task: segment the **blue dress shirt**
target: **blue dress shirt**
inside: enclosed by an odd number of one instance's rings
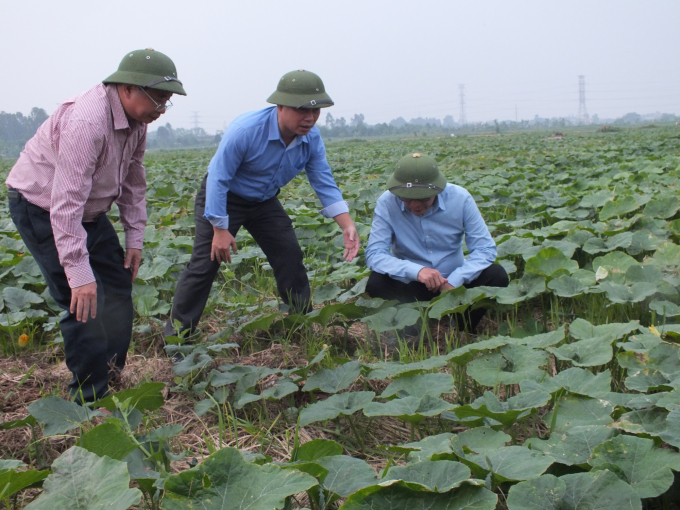
[[[214,156],[209,164],[206,194],[205,218],[218,228],[227,229],[229,225],[227,210],[227,192],[230,191],[246,199],[258,202],[274,197],[280,189],[301,172],[306,170],[308,180],[324,207],[320,212],[326,217],[334,217],[350,210],[333,178],[330,167],[326,159],[326,150],[318,128],[314,127],[307,135],[297,136],[287,147],[280,136],[276,106],[265,109],[241,115],[229,125]]]
[[[437,269],[455,288],[475,280],[481,272],[495,261],[497,252],[495,243],[470,193],[459,185],[447,184],[443,192],[439,194],[432,207],[421,216],[414,215],[406,208],[400,198],[387,191],[380,196],[377,202],[368,244],[365,252],[367,264],[371,270],[388,275],[394,279],[406,283],[417,280],[418,272],[424,268]],[[462,247],[463,235],[469,252],[468,259],[464,258]]]

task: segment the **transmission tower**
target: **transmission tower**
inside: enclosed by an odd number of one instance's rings
[[[467,122],[466,118],[465,95],[465,84],[459,84],[460,111],[459,116],[459,123],[464,126]]]
[[[585,124],[589,124],[589,118],[586,107],[585,88],[585,79],[584,75],[579,75],[579,107],[578,116],[579,122]]]
[[[193,118],[194,128],[198,128],[200,123],[199,120],[199,113],[200,112],[196,111],[191,112],[193,113],[192,118]]]

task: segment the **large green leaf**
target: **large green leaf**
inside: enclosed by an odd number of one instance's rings
[[[548,354],[543,351],[519,345],[510,345],[502,348],[500,353],[484,355],[474,360],[468,365],[467,374],[480,384],[487,386],[494,386],[498,384],[517,384],[526,379],[532,379],[539,380],[547,375],[540,367],[546,365],[548,360]]]
[[[343,292],[343,289],[333,283],[314,288],[313,301],[316,304],[320,304],[324,302],[329,301],[334,299]]]
[[[566,490],[566,485],[565,481],[553,475],[549,474],[537,478],[521,482],[511,487],[507,499],[507,505],[509,510],[565,510],[564,501]]]
[[[375,392],[364,391],[360,392],[351,392],[332,395],[328,399],[308,405],[300,413],[300,426],[305,426],[313,422],[333,419],[342,415],[350,415],[362,409],[370,403],[375,396]]]
[[[319,390],[328,393],[336,393],[349,387],[359,376],[361,372],[361,364],[357,361],[351,361],[332,369],[322,369],[317,372],[308,378],[303,388],[304,391],[308,391]]]
[[[456,408],[455,413],[458,418],[464,418],[472,416],[477,416],[491,418],[501,423],[506,426],[510,426],[514,423],[520,420],[528,417],[535,413],[535,409],[546,405],[551,398],[550,394],[544,391],[538,389],[533,391],[523,392],[502,402],[493,393],[486,391],[484,395],[476,399],[472,404],[463,406]]]
[[[78,445],[83,448],[99,456],[107,456],[115,460],[122,460],[130,453],[138,447],[122,429],[119,424],[112,422],[106,422],[100,424],[81,436]]]
[[[600,287],[605,290],[608,299],[615,303],[619,303],[623,304],[630,303],[637,303],[656,293],[660,287],[656,284],[647,282],[638,282],[630,286],[623,284],[619,284],[608,281],[600,284]]]
[[[634,197],[630,196],[627,196],[621,199],[606,202],[599,214],[600,222],[613,217],[619,217],[636,210],[640,207]]]
[[[317,484],[316,479],[310,475],[292,470],[284,470],[271,464],[259,465],[246,462],[238,450],[231,448],[222,448],[211,455],[200,465],[167,478],[164,485],[166,492],[162,506],[166,510],[200,509],[205,510],[240,510],[266,508],[276,509],[284,507],[286,497],[309,489]]]
[[[391,400],[385,403],[373,402],[364,407],[363,411],[365,415],[369,417],[376,416],[395,416],[402,420],[414,423],[418,423],[426,417],[438,415],[445,411],[453,409],[458,406],[431,395],[425,395],[422,397],[410,396]]]
[[[365,317],[361,321],[367,323],[369,327],[377,332],[382,332],[386,331],[399,330],[415,324],[420,318],[420,312],[412,308],[402,308],[398,309],[394,307],[388,307],[375,314]]]
[[[612,404],[604,400],[577,396],[575,395],[568,395],[556,401],[558,402],[554,409],[545,415],[544,420],[549,427],[552,422],[554,413],[556,414],[554,431],[559,433],[564,432],[572,427],[592,425],[606,425],[614,421],[610,416],[614,409]]]
[[[425,460],[420,462],[410,463],[405,466],[396,466],[390,469],[387,475],[382,481],[393,480],[401,480],[408,483],[415,483],[420,485],[433,492],[446,492],[461,485],[465,481],[469,479],[471,474],[469,468],[462,463],[446,460],[433,461]]]
[[[519,280],[515,280],[511,281],[508,287],[499,289],[496,295],[497,302],[503,304],[513,304],[530,299],[539,295],[545,291],[545,277],[541,275],[527,273]]]
[[[455,435],[451,433],[443,433],[435,435],[428,436],[417,442],[412,442],[397,446],[393,446],[386,448],[390,451],[401,453],[407,453],[409,461],[418,462],[425,460],[432,460],[434,454],[438,456],[442,454],[446,455],[452,453],[451,440]]]
[[[43,435],[48,436],[63,434],[96,417],[104,415],[101,412],[92,410],[56,396],[52,396],[33,402],[28,406],[28,410],[31,415],[35,417],[38,422],[44,426]]]
[[[577,262],[568,258],[558,248],[549,247],[543,249],[533,257],[527,260],[525,268],[525,272],[529,273],[533,273],[551,278],[555,278],[563,275],[570,274],[579,269]]]
[[[558,360],[571,361],[575,366],[582,367],[596,366],[605,364],[610,362],[614,355],[612,345],[613,340],[610,335],[604,335],[600,337],[590,338],[571,343],[568,343],[556,348],[552,347],[545,349],[553,354]]]
[[[145,260],[141,265],[137,274],[137,279],[144,281],[148,281],[156,278],[160,278],[165,276],[170,268],[174,265],[172,262],[166,258],[161,256],[157,256],[152,260]]]
[[[492,472],[496,481],[500,482],[525,480],[539,476],[547,470],[550,465],[554,463],[555,459],[549,455],[520,446],[509,446],[486,452],[484,456],[485,463],[479,466]],[[477,461],[481,460],[479,455]]]
[[[534,389],[542,389],[553,394],[561,389],[565,389],[571,393],[597,398],[604,398],[609,393],[611,385],[611,374],[609,370],[602,371],[595,375],[585,369],[573,367],[562,371],[552,378],[544,378],[540,382],[532,381],[522,381],[521,386],[522,392]]]
[[[476,288],[471,289],[467,289],[463,286],[461,286],[445,292],[433,301],[428,313],[429,318],[438,319],[445,315],[464,312],[469,306],[484,298],[484,293],[480,290]]]
[[[438,397],[444,393],[454,393],[454,382],[453,378],[450,374],[442,373],[435,373],[433,374],[419,374],[408,377],[401,377],[392,382],[381,394],[381,398],[388,398],[396,395],[398,397],[430,395],[434,397]]]
[[[680,268],[680,246],[670,242],[666,242],[659,246],[651,259],[647,259],[646,263],[652,264],[664,271],[676,271],[679,266]]]
[[[560,434],[553,434],[547,441],[536,438],[529,438],[524,444],[534,450],[542,451],[552,456],[557,462],[567,465],[585,465],[591,456],[594,448],[612,438],[618,431],[607,426],[595,425],[579,426],[572,427]]]
[[[315,439],[302,444],[299,448],[297,456],[297,460],[302,461],[315,461],[323,457],[341,455],[343,450],[343,446],[334,441],[325,439]]]
[[[0,464],[0,497],[9,500],[11,496],[24,489],[40,482],[46,478],[52,472],[48,470],[39,471],[35,470],[17,471],[14,469],[3,469]]]
[[[129,488],[130,479],[125,463],[105,457],[100,457],[81,448],[74,446],[62,454],[52,465],[52,474],[48,476],[43,485],[44,491],[38,498],[27,506],[26,510],[49,510],[65,508],[77,510],[92,510],[105,508],[115,510],[124,510],[140,502],[142,495],[141,490]]]
[[[136,388],[124,390],[108,396],[94,404],[98,408],[103,407],[112,412],[116,407],[111,396],[115,396],[120,402],[125,402],[130,398],[129,407],[137,409],[140,411],[154,411],[160,408],[164,403],[164,396],[161,394],[167,384],[159,382],[153,383],[143,383]]]
[[[533,248],[533,240],[529,238],[510,237],[506,240],[497,246],[497,258],[504,258],[510,255],[523,255]]]
[[[546,475],[530,480],[519,483],[511,488],[508,498],[508,510],[641,510],[642,506],[640,499],[630,486],[621,480],[613,473],[606,470],[568,475],[558,478],[552,475]]]
[[[648,202],[645,207],[643,213],[645,216],[666,219],[673,217],[678,210],[680,210],[680,200],[674,196],[657,199],[653,199]]]
[[[610,335],[614,339],[618,339],[630,333],[638,330],[640,326],[638,321],[631,321],[627,323],[614,323],[598,325],[593,325],[584,319],[578,318],[569,324],[569,335],[576,339],[584,339],[598,337],[606,335]]]
[[[323,457],[314,462],[320,465],[328,471],[321,484],[324,489],[341,497],[347,497],[351,494],[365,487],[378,483],[378,479],[375,472],[365,461],[347,456],[341,455]]]
[[[494,510],[497,503],[497,496],[486,488],[469,485],[465,485],[448,493],[437,493],[412,490],[405,482],[397,482],[386,486],[377,485],[368,487],[351,495],[341,507],[341,510],[468,510]]]
[[[422,361],[407,364],[396,362],[381,362],[365,365],[371,370],[368,376],[368,380],[375,380],[392,379],[398,377],[403,377],[420,373],[448,365],[449,356],[433,356]]]
[[[667,443],[680,449],[680,408],[676,407],[666,416],[666,428],[658,434],[660,438]]]
[[[5,305],[13,312],[20,312],[31,307],[31,304],[38,304],[44,301],[39,295],[31,291],[13,287],[5,287],[2,291],[2,295]]]
[[[451,449],[456,456],[464,463],[473,470],[474,475],[483,478],[488,473],[487,464],[485,458],[488,453],[505,447],[506,443],[510,441],[511,437],[503,432],[494,430],[487,427],[476,427],[465,431],[458,434],[451,439]]]
[[[603,465],[614,465],[622,470],[631,486],[637,493],[640,498],[651,498],[659,496],[668,490],[673,483],[674,477],[672,470],[680,471],[680,454],[673,451],[654,447],[654,440],[630,436],[618,436],[598,446],[594,451],[588,463],[595,467]]]
[[[667,426],[666,422],[668,413],[665,409],[657,408],[645,409],[635,410],[621,415],[614,425],[616,427],[627,432],[635,434],[647,434],[653,436],[658,436],[666,430]]]
[[[575,297],[586,293],[589,287],[585,285],[577,278],[567,275],[562,275],[557,278],[550,281],[547,285],[549,289],[553,290],[556,295],[562,297]]]

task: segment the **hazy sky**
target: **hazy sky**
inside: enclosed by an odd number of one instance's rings
[[[0,111],[27,113],[36,105],[51,113],[58,103],[90,87],[113,72],[127,51],[151,46],[173,58],[189,96],[174,98],[175,106],[155,124],[169,122],[176,127],[192,127],[195,111],[200,125],[212,133],[241,113],[267,106],[266,100],[284,73],[301,67],[319,73],[336,105],[322,112],[349,119],[356,113],[363,113],[369,125],[397,118],[460,116],[458,84],[465,84],[467,121],[563,116],[578,114],[578,75],[585,75],[587,113],[610,119],[632,111],[680,113],[680,0],[575,0],[564,1],[342,0],[326,1],[138,0],[134,2],[108,2],[73,0],[0,0],[0,74]]]

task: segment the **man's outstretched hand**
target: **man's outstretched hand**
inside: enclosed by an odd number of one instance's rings
[[[360,245],[359,236],[354,223],[349,214],[350,213],[343,213],[334,217],[334,219],[338,225],[343,229],[343,238],[345,249],[343,257],[347,262],[351,262],[355,258],[358,253]]]

